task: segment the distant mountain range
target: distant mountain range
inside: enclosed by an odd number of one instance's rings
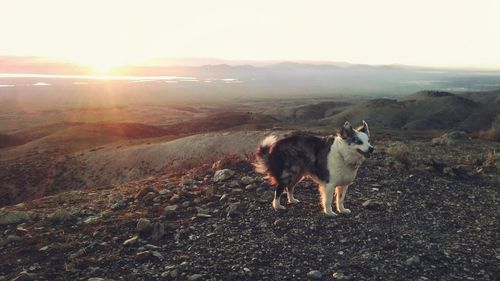
[[[205,59],[164,60],[160,59],[142,65],[128,66],[116,69],[110,74],[133,76],[178,76],[194,78],[189,82],[209,82],[214,79],[231,79],[239,83],[228,90],[214,90],[227,95],[240,95],[261,97],[277,95],[300,96],[310,95],[323,96],[342,95],[383,96],[400,96],[423,90],[439,90],[455,92],[478,91],[488,91],[500,89],[500,71],[457,70],[449,69],[438,69],[401,65],[366,65],[330,62],[326,63],[317,62],[309,63],[285,62],[276,63],[272,62],[232,61]],[[0,73],[27,73],[77,75],[95,75],[90,67],[81,66],[70,62],[33,57],[14,57],[0,56]],[[200,89],[199,85],[190,85],[183,90],[187,95]]]

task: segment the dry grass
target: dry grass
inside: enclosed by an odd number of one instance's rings
[[[500,141],[500,116],[497,116],[495,120],[492,124],[492,126],[489,130],[485,131],[481,131],[479,134],[479,137],[486,140]]]
[[[388,147],[386,151],[388,155],[389,155],[397,161],[402,164],[407,168],[411,167],[410,152],[409,146],[402,142],[395,142],[395,143]]]

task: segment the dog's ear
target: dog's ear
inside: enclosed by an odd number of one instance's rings
[[[346,121],[340,130],[340,134],[343,139],[350,139],[354,137],[354,131],[351,125],[348,121]]]
[[[363,119],[362,121],[362,125],[356,129],[358,130],[356,131],[362,132],[368,135],[369,137],[370,133],[369,130],[368,125]]]

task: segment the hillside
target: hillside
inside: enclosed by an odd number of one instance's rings
[[[113,186],[60,193],[0,209],[0,280],[133,280],[417,280],[498,280],[497,223],[499,219],[498,158],[490,154],[494,144],[477,140],[458,140],[453,146],[431,146],[430,140],[398,142],[391,138],[378,140],[376,152],[363,166],[345,201],[353,214],[327,218],[319,211],[317,190],[311,182],[305,181],[297,188],[296,195],[302,203],[287,206],[286,212],[276,212],[271,208],[272,188],[254,171],[246,158],[224,158],[214,164],[197,166],[180,174],[163,173],[158,176]]]
[[[0,192],[0,206],[67,190],[122,183],[169,171],[173,171],[212,161],[225,154],[246,154],[254,151],[260,139],[264,137],[266,132],[248,131],[250,132],[220,133],[200,134],[171,140],[167,138],[151,139],[137,143],[114,142],[108,145],[101,143],[102,139],[98,138],[91,143],[97,146],[72,153],[66,153],[63,148],[69,145],[73,148],[78,144],[73,140],[64,146],[58,146],[53,142],[44,142],[43,138],[28,147],[26,145],[16,148],[16,152],[6,151],[0,161],[0,176],[2,180]],[[40,152],[32,149],[37,146],[48,149]],[[105,140],[112,141],[107,134]],[[16,158],[12,155],[24,155]]]
[[[500,114],[500,106],[498,106],[499,92],[492,92],[483,94],[484,96],[472,99],[473,94],[468,94],[463,96],[441,91],[422,91],[397,99],[390,99],[386,98],[369,100],[352,106],[337,114],[312,122],[312,124],[326,126],[333,124],[339,124],[346,120],[356,123],[364,119],[370,123],[380,127],[409,130],[440,130],[459,129],[474,132],[490,128],[496,116]],[[497,102],[492,104],[493,100]]]

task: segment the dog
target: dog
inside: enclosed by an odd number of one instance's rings
[[[285,209],[280,203],[280,197],[286,188],[288,203],[292,204],[300,202],[293,195],[295,185],[305,177],[309,177],[319,186],[321,207],[326,216],[335,216],[332,207],[333,196],[336,195],[336,210],[342,214],[350,214],[350,210],[344,207],[344,202],[348,187],[354,180],[360,165],[373,153],[374,148],[369,141],[370,134],[368,125],[363,119],[362,124],[355,130],[348,121],[342,126],[336,136],[320,137],[307,133],[295,133],[278,140],[276,136],[271,135],[265,138],[258,147],[254,164],[256,172],[263,174],[270,180],[271,184],[276,186],[272,207],[276,210]]]

